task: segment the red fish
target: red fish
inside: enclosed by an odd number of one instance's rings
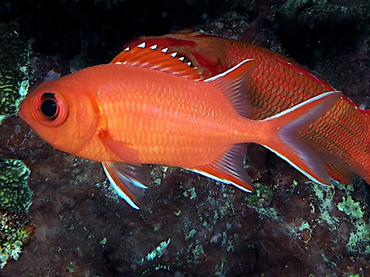
[[[263,119],[274,115],[311,98],[335,89],[326,82],[302,66],[284,56],[270,50],[254,45],[234,40],[221,38],[197,32],[182,31],[177,33],[158,37],[141,37],[130,43],[130,47],[145,41],[147,46],[156,45],[160,48],[168,46],[170,54],[176,52],[178,57],[183,56],[192,63],[204,77],[214,76],[234,66],[244,59],[253,59],[256,63],[256,67],[252,72],[250,84],[247,91],[252,106],[250,118],[255,119]],[[317,121],[300,131],[299,137],[315,150],[324,161],[327,170],[333,179],[348,184],[352,178],[357,174],[370,184],[370,139],[368,135],[370,128],[370,111],[363,109],[346,97],[342,97],[331,110]]]
[[[242,61],[232,68],[218,75],[203,81],[194,68],[174,57],[156,49],[140,45],[118,55],[111,63],[90,67],[55,80],[43,83],[27,96],[20,108],[19,114],[39,136],[56,148],[77,156],[102,163],[109,180],[119,195],[133,207],[138,208],[138,196],[147,183],[144,164],[157,164],[187,168],[228,184],[232,184],[246,191],[252,191],[252,184],[243,168],[243,148],[241,144],[247,142],[259,143],[274,151],[312,179],[325,184],[330,183],[330,178],[317,155],[296,137],[299,130],[315,121],[329,110],[342,95],[338,92],[330,92],[316,97],[265,120],[252,120],[245,117],[248,113],[248,101],[245,92],[249,83],[249,78],[255,67],[255,62],[251,60]]]

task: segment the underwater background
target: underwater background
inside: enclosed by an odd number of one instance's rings
[[[151,182],[146,194],[147,204],[138,211],[131,208],[112,190],[99,163],[88,161],[58,151],[39,138],[17,115],[16,107],[26,93],[46,79],[70,73],[88,66],[108,62],[121,51],[124,44],[139,35],[160,35],[187,28],[238,40],[247,29],[253,34],[255,43],[284,54],[312,70],[359,105],[370,108],[370,7],[369,1],[329,0],[306,0],[252,1],[230,0],[199,1],[97,0],[61,1],[1,0],[0,6],[0,154],[0,276],[370,276],[370,229],[369,216],[370,186],[358,177],[348,186],[323,187],[313,183],[271,152],[257,145],[250,144],[244,166],[254,181],[256,192],[250,194],[182,169],[151,165]],[[266,12],[265,20],[253,29],[248,28],[261,12]]]

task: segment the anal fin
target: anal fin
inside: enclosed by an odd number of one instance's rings
[[[243,161],[246,148],[244,144],[238,144],[231,147],[229,151],[222,156],[218,161],[212,164],[205,165],[199,166],[190,170],[216,180],[224,183],[233,185],[242,190],[246,192],[253,192],[253,186],[252,182],[247,173],[243,167]]]
[[[337,164],[329,163],[325,163],[325,167],[328,171],[331,178],[335,180],[343,183],[347,185],[349,184],[352,178],[356,176],[356,173],[355,173],[351,170],[348,168]]]

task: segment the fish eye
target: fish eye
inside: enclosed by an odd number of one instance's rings
[[[41,106],[41,110],[44,115],[48,118],[50,118],[50,120],[54,120],[56,118],[57,106],[57,105],[54,100],[48,99],[43,102],[42,102]]]
[[[42,98],[42,102],[43,101],[40,108],[42,113],[49,119],[51,120],[55,120],[57,118],[58,114],[57,115],[58,109],[57,105],[55,101],[55,97],[50,98],[46,98],[44,101],[43,98],[44,98],[46,94],[44,94]]]
[[[63,123],[66,119],[68,111],[62,96],[54,93],[48,92],[43,92],[34,100],[34,104],[35,116],[39,119],[42,124],[49,126],[57,126]]]

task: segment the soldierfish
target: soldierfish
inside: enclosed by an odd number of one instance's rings
[[[90,67],[55,80],[43,83],[27,96],[21,105],[19,114],[40,137],[58,149],[86,159],[101,162],[109,180],[119,195],[133,207],[138,209],[138,196],[147,183],[144,164],[158,164],[186,168],[235,186],[246,191],[252,191],[252,183],[243,167],[243,148],[242,143],[253,142],[261,144],[277,153],[312,179],[325,184],[329,183],[330,179],[319,157],[295,136],[299,130],[315,121],[327,112],[340,98],[342,94],[335,91],[320,95],[265,120],[252,120],[245,117],[248,113],[248,101],[245,92],[249,83],[250,76],[257,64],[252,60],[243,60],[234,67],[214,77],[202,81],[196,70],[180,60],[164,53],[153,47],[148,49],[140,45],[121,53],[110,63]]]
[[[159,48],[167,47],[170,54],[176,53],[177,57],[188,60],[196,67],[203,77],[207,78],[218,74],[234,66],[245,59],[252,59],[256,62],[256,66],[251,75],[250,84],[247,91],[251,107],[249,117],[253,119],[262,119],[270,117],[311,98],[335,89],[325,81],[308,70],[301,65],[282,55],[265,48],[255,45],[235,40],[222,38],[197,32],[181,31],[177,33],[156,37],[141,37],[131,42],[129,46],[134,46],[145,41],[147,48],[155,45]],[[331,110],[317,121],[300,131],[299,136],[302,140],[315,150],[324,161],[327,170],[333,179],[348,184],[357,173],[370,185],[370,138],[369,134],[370,128],[370,110],[362,108],[346,97],[342,97]]]

